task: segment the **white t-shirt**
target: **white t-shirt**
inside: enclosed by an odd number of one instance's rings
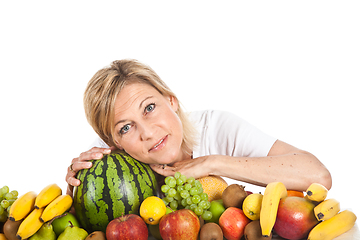
[[[222,111],[210,110],[205,111],[200,111],[191,113],[190,118],[196,123],[196,127],[200,136],[198,147],[193,151],[193,158],[209,155],[224,155],[240,157],[263,157],[267,155],[276,140],[276,139],[266,134],[243,119],[231,113]]]
[[[276,139],[264,133],[238,116],[228,112],[212,110],[207,110],[203,111],[190,112],[190,120],[194,123],[199,135],[198,145],[193,152],[193,157],[195,158],[208,155],[225,155],[241,157],[263,157],[267,155],[276,140]],[[99,137],[93,144],[93,146],[100,147],[108,147]]]

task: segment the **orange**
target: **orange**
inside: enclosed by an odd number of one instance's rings
[[[293,196],[304,197],[304,193],[300,191],[292,190],[287,190],[287,196]]]
[[[210,176],[208,176],[201,178],[198,179],[202,185],[203,191],[208,194],[208,199],[210,202],[214,200],[217,200],[222,198],[222,194],[225,189],[228,185],[226,181],[222,178],[220,176],[216,176],[212,175]]]

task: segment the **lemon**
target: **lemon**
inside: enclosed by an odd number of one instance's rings
[[[260,218],[260,213],[263,196],[262,194],[258,193],[253,193],[255,194],[251,194],[246,197],[243,203],[243,211],[246,216],[251,220],[259,220]]]
[[[161,218],[165,215],[166,211],[166,206],[162,199],[159,199],[161,198],[154,196],[150,196],[152,197],[148,197],[141,203],[140,208],[140,215],[147,224],[154,225],[158,224]]]

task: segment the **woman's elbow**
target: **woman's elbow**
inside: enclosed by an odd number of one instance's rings
[[[332,185],[332,177],[330,172],[324,167],[324,169],[323,169],[316,175],[314,183],[315,182],[319,183],[321,184],[327,188],[329,190],[331,189]]]
[[[312,163],[313,164],[311,168],[312,170],[310,179],[311,183],[319,183],[321,184],[329,190],[331,189],[332,185],[332,177],[330,172],[323,163],[320,162],[320,160],[310,153],[307,152],[307,154],[310,158]]]

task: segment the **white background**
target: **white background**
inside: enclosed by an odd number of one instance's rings
[[[333,186],[329,194],[340,201],[343,208],[352,208],[360,217],[359,198],[359,180],[360,116],[359,112],[360,48],[360,5],[358,1],[257,1],[236,3],[231,1],[182,1],[177,4],[170,4],[166,1],[134,1],[130,4],[105,1],[62,1],[56,4],[51,1],[27,1],[8,3],[0,2],[0,105],[1,161],[0,184],[17,190],[22,194],[31,190],[38,192],[49,183],[56,183],[66,190],[65,175],[71,160],[87,149],[96,137],[85,118],[82,103],[82,97],[86,84],[96,71],[117,59],[134,58],[148,64],[159,74],[178,96],[186,110],[218,109],[234,112],[265,132],[295,146],[313,153],[328,167],[333,177]]]

